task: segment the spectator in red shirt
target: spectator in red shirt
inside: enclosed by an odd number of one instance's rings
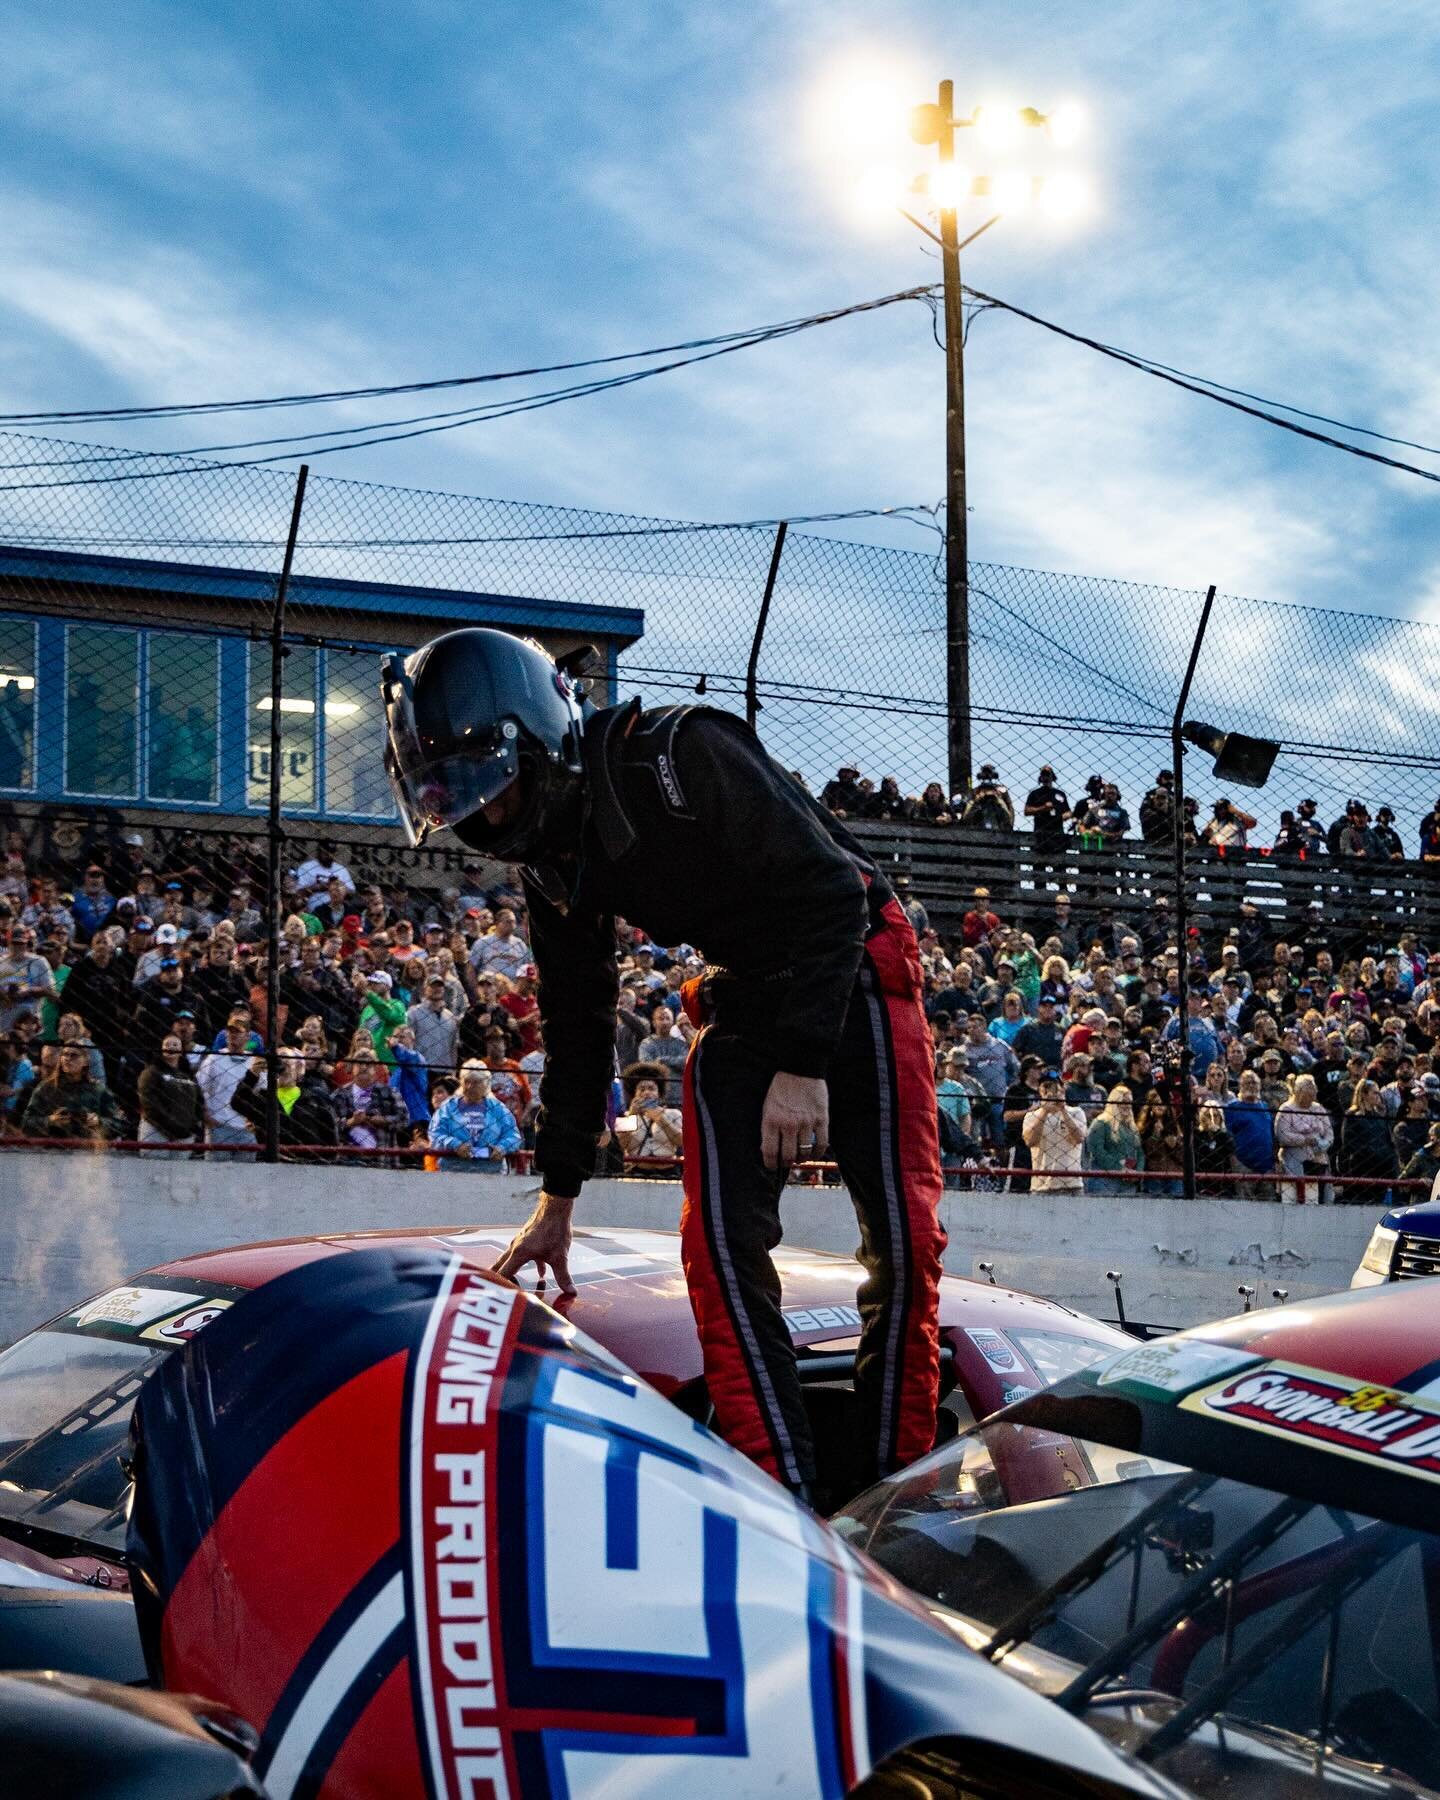
[[[962,921],[962,935],[965,945],[974,947],[1001,925],[1001,920],[989,907],[990,893],[988,888],[978,886],[974,891],[974,905],[966,912]]]
[[[518,1127],[522,1125],[530,1105],[531,1091],[529,1080],[509,1054],[509,1041],[503,1030],[495,1030],[487,1036],[485,1061],[492,1075],[492,1094],[510,1110]]]
[[[519,1032],[523,1054],[539,1048],[541,1033],[540,1013],[537,996],[538,990],[538,970],[534,964],[527,964],[498,1004],[509,1014]]]

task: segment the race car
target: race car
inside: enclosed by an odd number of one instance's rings
[[[129,1681],[143,1678],[123,1557],[131,1483],[124,1464],[132,1407],[145,1379],[246,1294],[302,1265],[374,1248],[446,1250],[474,1269],[491,1265],[512,1236],[510,1227],[396,1231],[282,1241],[216,1251],[160,1265],[82,1303],[0,1352],[0,1668],[56,1667],[73,1673]],[[568,1320],[695,1420],[711,1414],[675,1233],[616,1229],[578,1231],[569,1264],[579,1293],[556,1304]],[[945,1435],[1131,1341],[1114,1328],[1056,1304],[979,1282],[946,1276],[940,1288]],[[838,1496],[858,1489],[852,1377],[859,1322],[855,1307],[856,1265],[845,1257],[781,1248],[777,1260],[822,1464],[822,1477]]]
[[[1368,1245],[1350,1283],[1352,1289],[1440,1274],[1440,1201],[1432,1200],[1386,1212],[1375,1227]]]
[[[1408,1797],[1440,1792],[1440,1312],[1425,1285],[1405,1282],[1240,1316],[1132,1348],[1017,1403],[849,1503],[832,1523],[848,1544],[867,1553],[978,1654],[1151,1769],[1198,1796],[1345,1794]]]
[[[983,1800],[1174,1800],[1173,1786],[974,1655],[768,1476],[660,1396],[555,1311],[436,1243],[311,1260],[260,1287],[196,1333],[145,1381],[134,1410],[135,1493],[127,1545],[150,1682],[251,1728],[247,1776],[271,1800],[506,1800],[744,1800],[916,1795]]]

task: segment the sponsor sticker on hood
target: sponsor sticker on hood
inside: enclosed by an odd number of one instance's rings
[[[1440,1483],[1440,1406],[1372,1383],[1285,1363],[1271,1363],[1227,1378],[1181,1400],[1182,1409],[1281,1437],[1318,1445],[1378,1467],[1402,1470]]]
[[[1259,1360],[1254,1352],[1187,1339],[1173,1338],[1152,1341],[1122,1352],[1091,1371],[1098,1386],[1126,1385],[1164,1396],[1180,1394]]]

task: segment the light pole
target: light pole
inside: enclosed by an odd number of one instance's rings
[[[995,122],[1001,129],[1050,127],[1051,136],[1062,148],[1078,123],[1073,108],[1046,115],[1029,106],[1014,113],[978,108],[967,117],[955,118],[953,81],[941,80],[936,101],[917,106],[912,113],[911,136],[917,143],[936,145],[939,179],[919,183],[930,192],[938,216],[939,238],[902,207],[901,212],[941,246],[946,382],[946,671],[949,793],[968,792],[973,769],[971,711],[967,493],[965,436],[962,285],[959,252],[998,219],[998,212],[961,242],[957,206],[966,193],[997,196],[1000,185],[985,175],[962,180],[955,167],[955,132]],[[1011,194],[1023,198],[1041,189],[1046,178],[1006,177]]]

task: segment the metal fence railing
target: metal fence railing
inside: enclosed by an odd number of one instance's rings
[[[1032,931],[1062,888],[1088,919],[1134,925],[1162,963],[1168,946],[1157,902],[1177,897],[1165,847],[1169,717],[1201,607],[1201,582],[1147,586],[974,563],[970,569],[974,787],[947,794],[943,560],[938,541],[905,548],[764,523],[709,526],[385,487],[261,468],[147,455],[0,433],[0,823],[10,858],[0,1036],[32,1009],[41,1039],[56,1036],[62,978],[132,1122],[153,1035],[180,1011],[204,1049],[240,1008],[263,1047],[273,1094],[281,1044],[313,1010],[337,1045],[374,1003],[369,973],[399,978],[418,956],[471,1014],[469,913],[509,894],[504,871],[472,868],[456,842],[406,848],[382,776],[376,659],[464,621],[532,631],[557,650],[593,638],[606,654],[596,698],[638,690],[657,703],[687,698],[748,712],[775,758],[832,800],[949,933],[958,930],[976,886],[988,886],[1007,922]],[[1281,743],[1270,785],[1253,797],[1192,772],[1196,808],[1183,879],[1200,946],[1212,957],[1251,907],[1308,974],[1323,948],[1335,967],[1376,959],[1373,1007],[1383,1004],[1383,953],[1411,933],[1422,948],[1440,939],[1434,875],[1440,860],[1440,637],[1432,626],[1220,595],[1196,674],[1190,714]],[[90,943],[102,914],[124,982],[91,969]],[[191,1006],[166,1009],[172,957]],[[47,980],[16,965],[53,960]]]

